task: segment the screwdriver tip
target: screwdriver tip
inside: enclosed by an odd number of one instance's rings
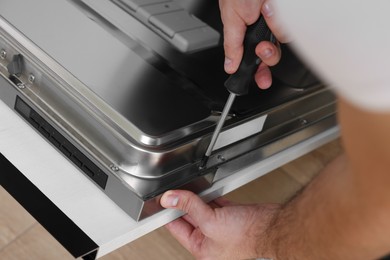
[[[201,170],[205,169],[207,162],[208,162],[209,156],[206,155],[205,154],[201,160],[199,167],[199,170]]]

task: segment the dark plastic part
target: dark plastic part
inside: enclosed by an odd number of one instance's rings
[[[18,55],[14,55],[11,62],[7,65],[7,68],[10,75],[13,75],[20,76],[22,72],[23,68],[23,58],[21,54],[16,54]]]
[[[43,118],[34,110],[26,103],[19,97],[17,97],[15,105],[15,109],[45,137],[49,141],[64,155],[68,158],[90,178],[98,185],[103,189],[105,189],[108,179],[108,175],[104,172],[88,158],[77,148],[71,143],[59,132],[54,128]]]
[[[235,94],[239,96],[247,94],[257,68],[260,63],[260,58],[255,54],[255,49],[258,43],[262,41],[273,41],[273,37],[271,32],[267,25],[262,15],[257,22],[249,26],[246,33],[244,40],[244,51],[242,60],[238,69],[236,73],[232,74],[225,82],[225,86],[230,92]]]

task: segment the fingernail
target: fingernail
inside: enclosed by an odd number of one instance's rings
[[[263,15],[267,17],[271,17],[273,14],[273,9],[269,3],[267,2],[265,3],[264,3],[262,7],[262,11]]]
[[[231,72],[232,66],[232,60],[229,58],[225,57],[224,68],[225,66],[225,71],[229,72],[230,70]]]
[[[164,205],[168,207],[176,207],[178,205],[179,197],[175,195],[168,195],[168,196],[164,198]]]
[[[267,58],[271,57],[273,53],[272,49],[266,48],[268,49],[263,50],[261,54],[263,58]]]

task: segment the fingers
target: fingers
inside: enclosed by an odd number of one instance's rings
[[[253,24],[259,17],[261,13],[264,17],[269,27],[279,42],[286,42],[290,39],[277,21],[274,8],[272,4],[272,0],[253,0],[241,1],[219,0],[222,20],[224,27],[225,71],[230,74],[235,73],[240,64],[243,53],[243,43],[246,31],[248,25]],[[261,42],[256,49],[256,53],[261,59],[263,63],[258,69],[254,78],[261,89],[266,89],[270,87],[272,83],[272,79],[270,71],[268,67],[264,65],[273,66],[277,64],[280,60],[281,55],[280,50],[276,45],[270,42]]]
[[[201,245],[204,238],[204,236],[201,231],[197,228],[195,228],[183,218],[179,218],[166,225],[165,226],[175,239],[185,248],[192,254],[195,255]]]
[[[256,51],[257,56],[260,57],[261,61],[268,65],[269,66],[273,66],[277,64],[280,60],[281,56],[281,53],[280,48],[271,42],[267,41],[263,41],[258,44],[255,51]]]
[[[257,71],[255,75],[255,80],[260,89],[265,89],[269,88],[272,84],[272,77],[271,72],[268,66],[273,66],[277,64],[280,60],[281,56],[281,52],[279,47],[272,43],[267,41],[265,41],[258,44],[256,48],[256,54],[261,58],[262,62]]]
[[[220,197],[212,201],[217,205],[215,206],[222,207],[233,206],[238,205],[238,204],[227,199],[223,197]]]
[[[173,221],[165,226],[172,235],[190,252],[194,254],[202,244],[202,242],[207,234],[211,232],[207,227],[214,226],[207,224],[214,220],[213,219],[214,213],[213,208],[231,204],[227,199],[218,199],[212,202],[213,206],[210,206],[205,203],[196,195],[188,191],[168,191],[161,197],[160,204],[166,208],[173,208],[181,210],[188,213],[182,217]]]
[[[224,31],[224,44],[223,42],[225,53],[225,69],[226,73],[231,74],[235,72],[240,64],[242,55],[244,50],[242,45],[244,40],[244,36],[246,31],[246,25],[243,20],[232,11],[234,10],[229,9],[225,11],[221,8],[221,12],[225,14],[222,17],[224,25],[223,29]],[[227,19],[224,19],[225,16],[231,18]]]
[[[190,215],[186,214],[182,216],[182,220],[183,219],[190,224],[195,228],[196,228],[198,227],[196,222],[194,221]]]
[[[191,192],[187,191],[169,191],[164,193],[160,201],[160,203],[163,207],[177,209],[189,213],[182,217],[173,221],[165,226],[175,239],[192,254],[196,253],[197,248],[201,245],[204,235],[199,226],[207,222],[214,214],[212,209],[197,196]]]
[[[247,27],[243,21],[241,21],[237,16],[232,16],[232,19],[229,19],[224,22],[224,43],[225,57],[224,68],[227,73],[230,74],[234,73],[238,68],[243,54],[243,42],[245,33]]]
[[[265,1],[262,6],[261,11],[261,12],[264,17],[266,21],[268,26],[274,35],[278,40],[278,41],[282,43],[286,43],[291,41],[290,37],[281,25],[277,18],[277,14],[272,3],[272,0],[265,0]]]
[[[245,33],[248,25],[252,24],[259,18],[262,1],[256,0],[241,1],[221,0],[219,1],[222,21],[224,25],[224,39],[225,61],[225,71],[230,74],[234,73],[237,69],[240,63],[243,53],[243,42]]]
[[[164,193],[160,201],[161,206],[165,208],[172,208],[180,210],[188,214],[191,220],[191,224],[196,227],[197,225],[201,229],[203,229],[204,225],[213,221],[215,218],[214,210],[208,205],[204,202],[196,195],[189,191],[179,190],[167,191],[169,192]]]
[[[269,88],[272,84],[272,77],[271,72],[269,68],[265,63],[261,63],[261,64],[258,68],[257,72],[255,74],[255,80],[260,89],[265,89]]]

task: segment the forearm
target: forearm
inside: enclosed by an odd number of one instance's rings
[[[276,259],[346,259],[344,253],[348,256],[352,248],[358,248],[351,240],[355,238],[353,226],[361,226],[354,218],[359,214],[352,205],[355,204],[352,195],[353,191],[347,191],[348,187],[348,171],[345,155],[338,158],[334,161],[300,193],[283,207],[269,228],[268,238],[271,244],[269,246],[275,250]],[[347,228],[350,224],[352,228]]]
[[[383,178],[383,174],[388,171],[386,167],[387,162],[371,153],[362,153],[361,149],[373,144],[364,144],[358,151],[349,151],[348,158],[344,155],[339,157],[327,167],[299,194],[282,208],[275,218],[268,230],[269,247],[275,250],[277,259],[371,259],[376,259],[390,251],[390,240],[388,235],[390,231],[390,207],[388,200],[390,195],[388,185],[389,177]],[[365,134],[375,134],[375,130],[371,132],[352,124],[360,133],[359,138],[363,138]],[[350,132],[347,137],[347,149],[354,149],[353,145],[359,140],[350,139]],[[343,131],[348,131],[348,126],[351,118],[348,117]],[[365,158],[359,158],[359,150]],[[345,120],[342,114],[341,119],[343,124]],[[365,167],[371,171],[364,172]]]

